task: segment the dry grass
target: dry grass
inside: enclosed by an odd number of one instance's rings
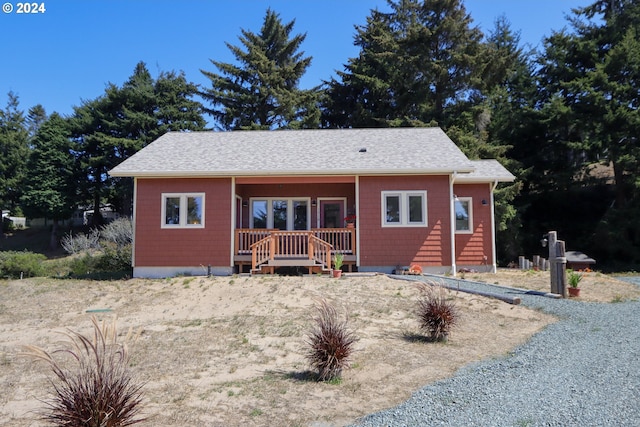
[[[83,334],[92,332],[89,310],[112,310],[95,314],[105,320],[117,315],[121,331],[131,327],[142,332],[130,353],[130,369],[144,385],[142,415],[148,417],[147,426],[303,426],[318,422],[344,426],[365,414],[397,405],[422,385],[450,376],[463,365],[480,359],[504,356],[554,319],[544,313],[477,296],[453,292],[449,295],[460,312],[460,321],[447,343],[432,343],[410,338],[420,334],[414,306],[419,293],[413,283],[378,276],[335,279],[324,277],[275,277],[177,278],[169,280],[135,280],[110,282],[36,279],[0,283],[0,426],[43,426],[36,415],[50,389],[48,368],[18,355],[22,346],[32,344],[48,349],[55,348],[56,331],[68,328]],[[347,310],[351,327],[358,336],[350,366],[339,384],[310,381],[304,343],[315,301],[322,298]],[[590,299],[601,290],[604,302],[633,296],[633,292],[612,283],[618,281],[593,273],[582,281],[584,299]],[[505,283],[521,287],[544,279],[544,275],[510,272],[493,275],[467,275],[470,279]]]

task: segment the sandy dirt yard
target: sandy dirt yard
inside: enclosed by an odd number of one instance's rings
[[[414,283],[381,275],[353,276],[337,279],[322,277],[237,276],[220,278],[186,277],[163,280],[132,280],[107,282],[46,279],[42,278],[0,282],[0,426],[40,426],[39,412],[52,389],[50,367],[21,355],[23,345],[33,344],[49,350],[60,348],[60,332],[66,328],[85,334],[92,334],[91,314],[108,321],[117,315],[119,331],[124,335],[131,326],[141,334],[131,348],[131,370],[143,386],[145,426],[343,426],[366,414],[397,405],[422,386],[452,375],[459,367],[480,359],[502,357],[555,319],[546,314],[480,296],[450,292],[462,318],[446,343],[432,343],[414,338],[420,334],[415,314],[417,291]],[[305,342],[318,297],[326,299],[349,316],[351,326],[359,339],[350,366],[339,383],[313,382],[305,356]],[[589,273],[583,281],[583,300],[609,302],[640,296],[637,288],[598,273]],[[467,279],[534,289],[547,289],[548,273],[502,271],[496,275],[466,273]]]

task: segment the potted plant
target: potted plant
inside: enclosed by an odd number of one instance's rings
[[[333,276],[333,277],[338,278],[340,278],[342,274],[342,270],[341,270],[343,263],[344,259],[344,255],[341,253],[337,252],[336,254],[335,252],[333,263],[334,263]]]
[[[582,275],[573,271],[569,271],[568,274],[569,289],[568,289],[570,297],[578,297],[580,293],[580,289],[578,286],[583,277]]]
[[[355,227],[356,215],[354,214],[348,214],[344,219],[346,223],[347,228],[353,228]]]

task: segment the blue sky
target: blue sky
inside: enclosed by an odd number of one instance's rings
[[[268,7],[277,12],[285,23],[295,19],[294,33],[308,33],[301,50],[313,58],[312,65],[301,81],[301,87],[312,87],[328,79],[359,51],[353,46],[354,26],[363,24],[372,9],[389,10],[386,0],[130,0],[55,0],[43,1],[46,12],[37,14],[17,14],[18,1],[0,0],[4,11],[10,3],[14,11],[0,14],[0,109],[5,107],[9,90],[20,97],[20,108],[25,111],[40,102],[48,113],[57,112],[68,116],[83,100],[90,100],[102,95],[108,81],[120,85],[131,75],[137,62],[144,61],[155,78],[160,71],[184,71],[188,80],[203,85],[209,84],[199,69],[217,71],[208,59],[234,62],[225,41],[237,46],[241,28],[258,34]],[[513,29],[521,32],[522,41],[534,47],[541,45],[542,38],[568,25],[565,17],[574,8],[591,4],[594,0],[464,0],[465,6],[477,25],[486,32],[491,29],[496,18],[505,14]]]

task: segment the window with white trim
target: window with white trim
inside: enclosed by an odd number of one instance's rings
[[[472,197],[463,197],[457,198],[456,196],[455,203],[455,229],[456,233],[473,233],[473,220]]]
[[[205,197],[204,193],[162,193],[162,215],[161,224],[162,228],[204,228],[204,207]]]
[[[427,191],[383,191],[382,194],[382,227],[403,226],[401,227],[423,226],[427,225]]]

